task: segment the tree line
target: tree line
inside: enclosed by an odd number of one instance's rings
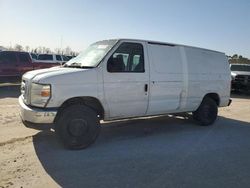
[[[38,46],[37,48],[30,48],[28,45],[26,46],[25,47],[19,44],[15,44],[17,45],[14,45],[14,47],[10,47],[6,48],[7,50],[20,51],[24,51],[37,54],[48,54],[52,53],[66,55],[77,56],[79,53],[75,51],[73,51],[68,45],[67,47],[62,49],[60,48],[56,48],[53,50],[50,49],[50,48],[42,46]]]
[[[250,59],[244,57],[241,55],[235,54],[232,56],[228,56],[229,60],[229,63],[232,64],[250,64]]]
[[[75,51],[73,51],[68,45],[67,47],[63,49],[59,48],[55,48],[53,51],[49,48],[48,47],[40,46],[36,48],[31,48],[28,46],[23,47],[22,45],[18,44],[17,44],[13,47],[5,48],[9,50],[20,51],[25,51],[37,54],[47,54],[52,53],[66,55],[77,56],[79,53]],[[250,59],[247,58],[242,56],[242,55],[235,54],[232,56],[228,56],[229,63],[232,64],[250,64]]]

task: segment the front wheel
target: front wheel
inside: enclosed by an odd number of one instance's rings
[[[198,121],[201,125],[205,126],[213,124],[217,117],[218,112],[218,108],[216,102],[212,99],[208,97],[205,97],[197,110],[193,112],[193,118]]]
[[[65,147],[71,149],[82,149],[87,147],[95,141],[100,131],[100,125],[99,120],[95,111],[88,107],[83,105],[73,105],[64,109],[60,115],[56,123],[56,131],[58,135],[64,144]]]

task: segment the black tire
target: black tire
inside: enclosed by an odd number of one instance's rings
[[[217,117],[218,111],[218,107],[215,101],[212,99],[208,97],[205,97],[199,107],[194,113],[193,111],[193,118],[199,122],[200,124],[201,125],[206,126],[210,125],[214,123]]]
[[[82,149],[87,147],[95,141],[100,131],[100,124],[99,120],[95,111],[88,107],[83,105],[73,105],[64,109],[60,115],[56,123],[56,132],[66,148],[71,149]]]

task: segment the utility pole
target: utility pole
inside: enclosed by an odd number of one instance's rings
[[[61,45],[60,50],[61,48],[61,55],[62,53],[62,47],[63,41],[63,37],[61,35]]]

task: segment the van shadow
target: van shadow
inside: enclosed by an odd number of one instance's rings
[[[56,137],[54,132],[50,131],[44,131],[39,133],[33,137],[33,142],[36,154],[46,172],[53,178],[56,183],[63,187],[140,187],[177,186],[183,183],[178,177],[191,177],[193,183],[190,187],[198,186],[194,184],[202,180],[203,185],[209,182],[209,178],[213,181],[219,181],[221,186],[226,186],[228,177],[241,174],[237,169],[241,170],[237,162],[235,165],[230,163],[230,169],[217,169],[217,160],[222,165],[228,166],[228,161],[238,157],[235,152],[235,147],[239,153],[243,146],[250,148],[250,123],[230,119],[220,116],[215,125],[204,127],[196,125],[190,117],[183,118],[172,116],[150,118],[106,123],[102,124],[101,134],[95,143],[86,149],[77,151],[65,150]],[[197,164],[204,164],[204,158],[211,161],[205,167]],[[200,173],[196,182],[195,176],[191,176],[196,170]],[[222,175],[218,180],[216,172],[219,170]],[[246,156],[250,156],[250,151],[249,151]],[[233,169],[233,174],[228,173]],[[217,155],[214,155],[214,151],[217,151]],[[249,160],[246,157],[241,160]],[[210,168],[211,164],[216,167]],[[223,160],[219,159],[223,156]]]
[[[21,95],[20,90],[20,84],[12,84],[2,85],[1,83],[0,88],[0,99],[3,98],[16,98]]]

